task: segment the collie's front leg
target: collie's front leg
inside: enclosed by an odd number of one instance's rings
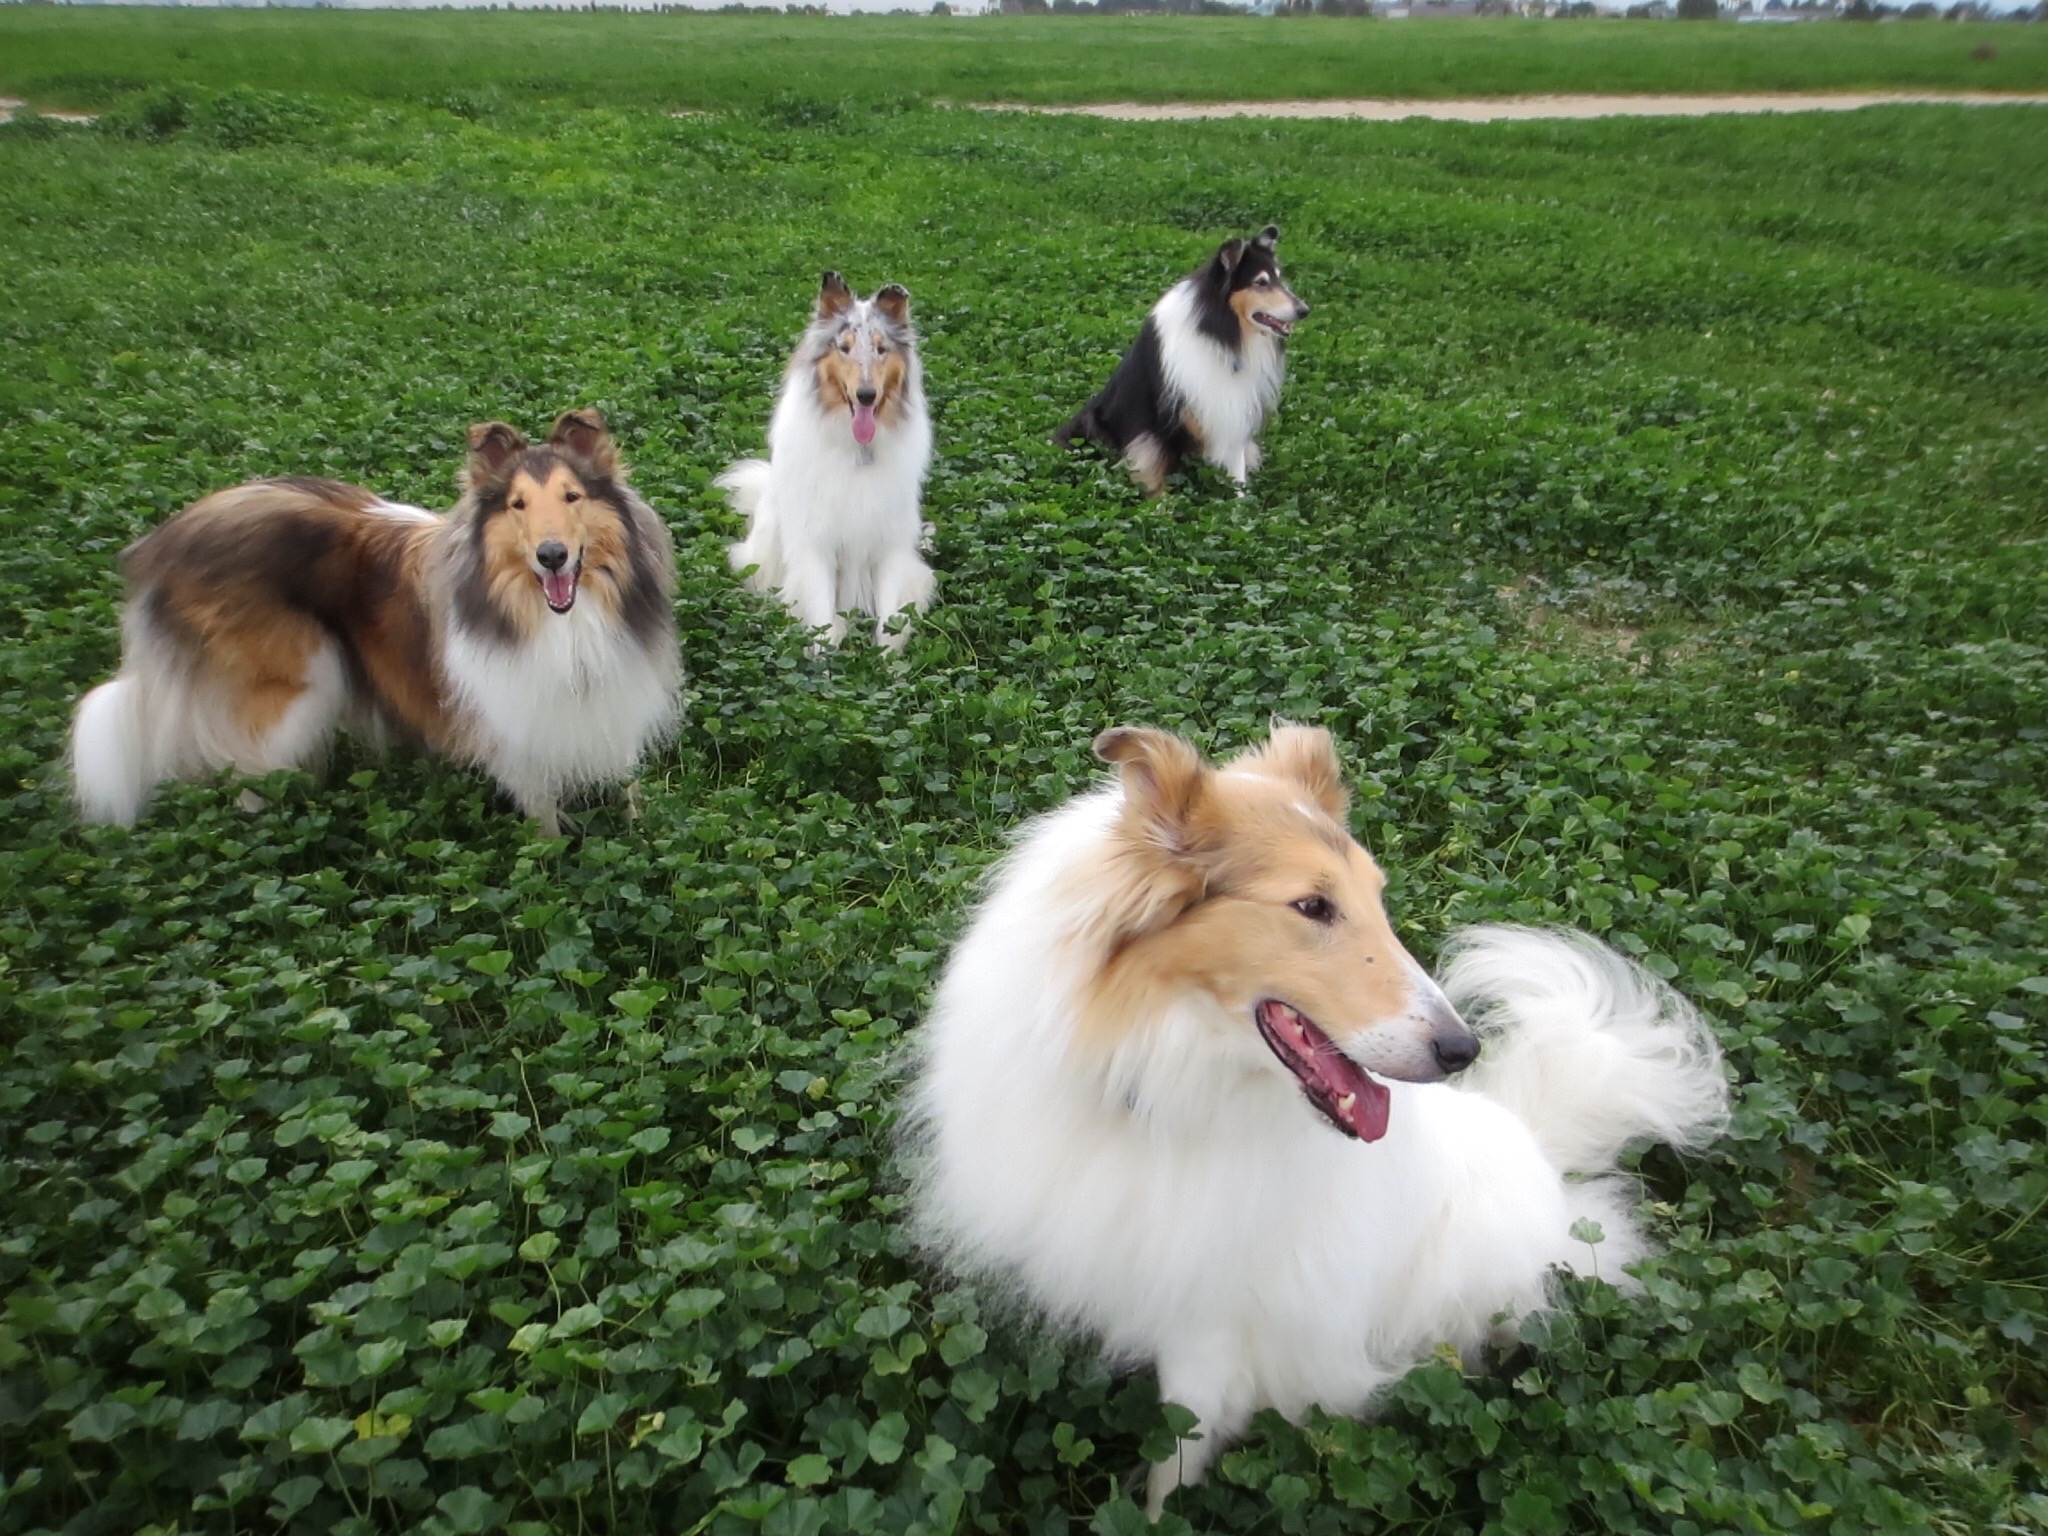
[[[935,575],[927,564],[913,552],[903,551],[888,557],[878,573],[876,583],[876,614],[875,643],[882,648],[899,651],[907,644],[911,627],[908,618],[891,633],[889,620],[909,609],[921,614],[928,610],[935,588]]]
[[[1220,1450],[1240,1436],[1255,1410],[1251,1390],[1224,1345],[1196,1346],[1158,1362],[1160,1399],[1180,1404],[1197,1416],[1195,1429],[1178,1441],[1168,1459],[1150,1466],[1147,1479],[1146,1520],[1156,1523],[1162,1516],[1167,1498],[1176,1490],[1201,1483]]]
[[[825,643],[836,647],[845,636],[846,622],[839,610],[835,574],[831,563],[809,551],[789,551],[780,592],[782,599],[793,615],[808,631],[826,630]]]
[[[1252,450],[1248,447],[1241,447],[1225,457],[1222,467],[1237,488],[1237,494],[1242,497],[1248,494],[1248,479],[1251,468]]]

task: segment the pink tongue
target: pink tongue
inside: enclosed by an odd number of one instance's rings
[[[877,428],[875,411],[872,405],[856,404],[853,410],[852,430],[856,441],[862,445],[868,445],[874,440]]]
[[[1346,1117],[1348,1123],[1361,1140],[1368,1142],[1376,1141],[1385,1135],[1389,1124],[1390,1092],[1384,1085],[1368,1078],[1364,1089],[1358,1091],[1358,1099]]]
[[[575,594],[577,578],[573,571],[543,574],[542,579],[545,596],[551,607],[557,610],[565,609],[573,600]]]

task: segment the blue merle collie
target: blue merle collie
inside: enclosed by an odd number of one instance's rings
[[[746,537],[730,549],[731,563],[755,590],[776,592],[798,621],[835,646],[845,637],[849,609],[872,616],[876,644],[899,650],[908,639],[908,620],[891,624],[906,609],[924,612],[932,599],[936,578],[921,556],[921,488],[931,460],[932,436],[907,289],[892,283],[863,301],[835,271],[824,272],[813,318],[789,360],[768,429],[769,457],[735,462],[715,482],[748,520]]]
[[[1167,479],[1190,457],[1199,457],[1225,472],[1242,492],[1261,456],[1257,438],[1277,403],[1284,376],[1286,338],[1311,309],[1287,285],[1276,256],[1277,226],[1268,225],[1250,240],[1228,239],[1203,267],[1168,290],[1150,312],[1138,336],[1104,388],[1058,431],[1054,440],[1068,444],[1085,437],[1125,460],[1147,495],[1160,495]]]

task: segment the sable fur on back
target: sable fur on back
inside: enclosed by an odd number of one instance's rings
[[[601,415],[565,412],[548,443],[535,448],[501,422],[475,427],[460,502],[447,519],[335,481],[297,476],[253,482],[201,499],[123,555],[129,587],[121,674],[82,700],[74,722],[71,765],[80,811],[91,819],[133,822],[157,782],[231,766],[251,774],[317,763],[335,728],[345,725],[374,742],[400,737],[490,770],[523,807],[550,824],[561,796],[622,775],[673,722],[679,668],[669,596],[675,579],[668,531],[630,486]],[[597,532],[577,570],[590,573],[592,600],[549,623],[536,623],[533,575],[490,562],[487,532],[520,471],[545,475],[565,465],[602,515],[583,514]]]

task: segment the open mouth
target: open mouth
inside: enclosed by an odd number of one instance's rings
[[[575,602],[580,572],[580,561],[577,566],[558,572],[545,572],[538,574],[545,600],[552,611],[559,614],[569,612]]]
[[[1390,1091],[1355,1063],[1309,1018],[1279,1000],[1269,999],[1258,1003],[1254,1015],[1260,1034],[1276,1057],[1295,1075],[1308,1101],[1340,1132],[1366,1142],[1378,1140],[1387,1132],[1390,1106]]]
[[[1265,312],[1255,311],[1252,315],[1253,321],[1273,333],[1283,338],[1291,335],[1295,322],[1291,320],[1285,320]]]
[[[875,404],[865,404],[855,401],[852,406],[852,432],[857,443],[863,446],[871,444],[877,432],[877,420]]]

